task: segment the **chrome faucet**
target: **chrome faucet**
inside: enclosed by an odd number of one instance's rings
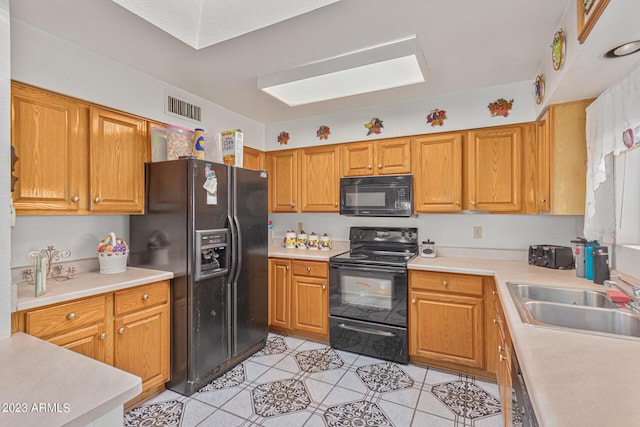
[[[603,283],[605,287],[610,288],[614,287],[618,289],[632,299],[629,302],[625,304],[629,309],[637,313],[640,313],[640,304],[638,300],[640,300],[640,286],[635,285],[622,278],[620,275],[615,275],[615,278],[624,283],[627,287],[631,289],[631,292],[627,289],[619,284],[615,281],[611,280],[605,280]]]

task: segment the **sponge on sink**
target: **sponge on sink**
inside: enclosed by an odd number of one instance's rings
[[[608,297],[614,302],[619,303],[626,303],[630,302],[631,298],[626,294],[622,291],[609,289],[610,290],[607,290]]]

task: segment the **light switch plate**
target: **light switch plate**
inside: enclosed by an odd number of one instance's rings
[[[482,239],[483,237],[483,228],[480,226],[474,226],[473,229],[473,238],[476,239]]]

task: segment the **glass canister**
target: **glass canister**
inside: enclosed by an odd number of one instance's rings
[[[193,150],[193,142],[194,132],[189,129],[174,125],[167,125],[166,128],[167,135],[166,139],[167,147],[167,160],[175,160],[181,157],[194,155]]]

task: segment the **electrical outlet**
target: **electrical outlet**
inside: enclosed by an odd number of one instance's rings
[[[303,222],[298,222],[298,233],[301,233],[302,232],[304,228],[303,227]]]
[[[482,239],[483,237],[483,228],[480,226],[474,226],[473,229],[473,238],[476,239]]]

